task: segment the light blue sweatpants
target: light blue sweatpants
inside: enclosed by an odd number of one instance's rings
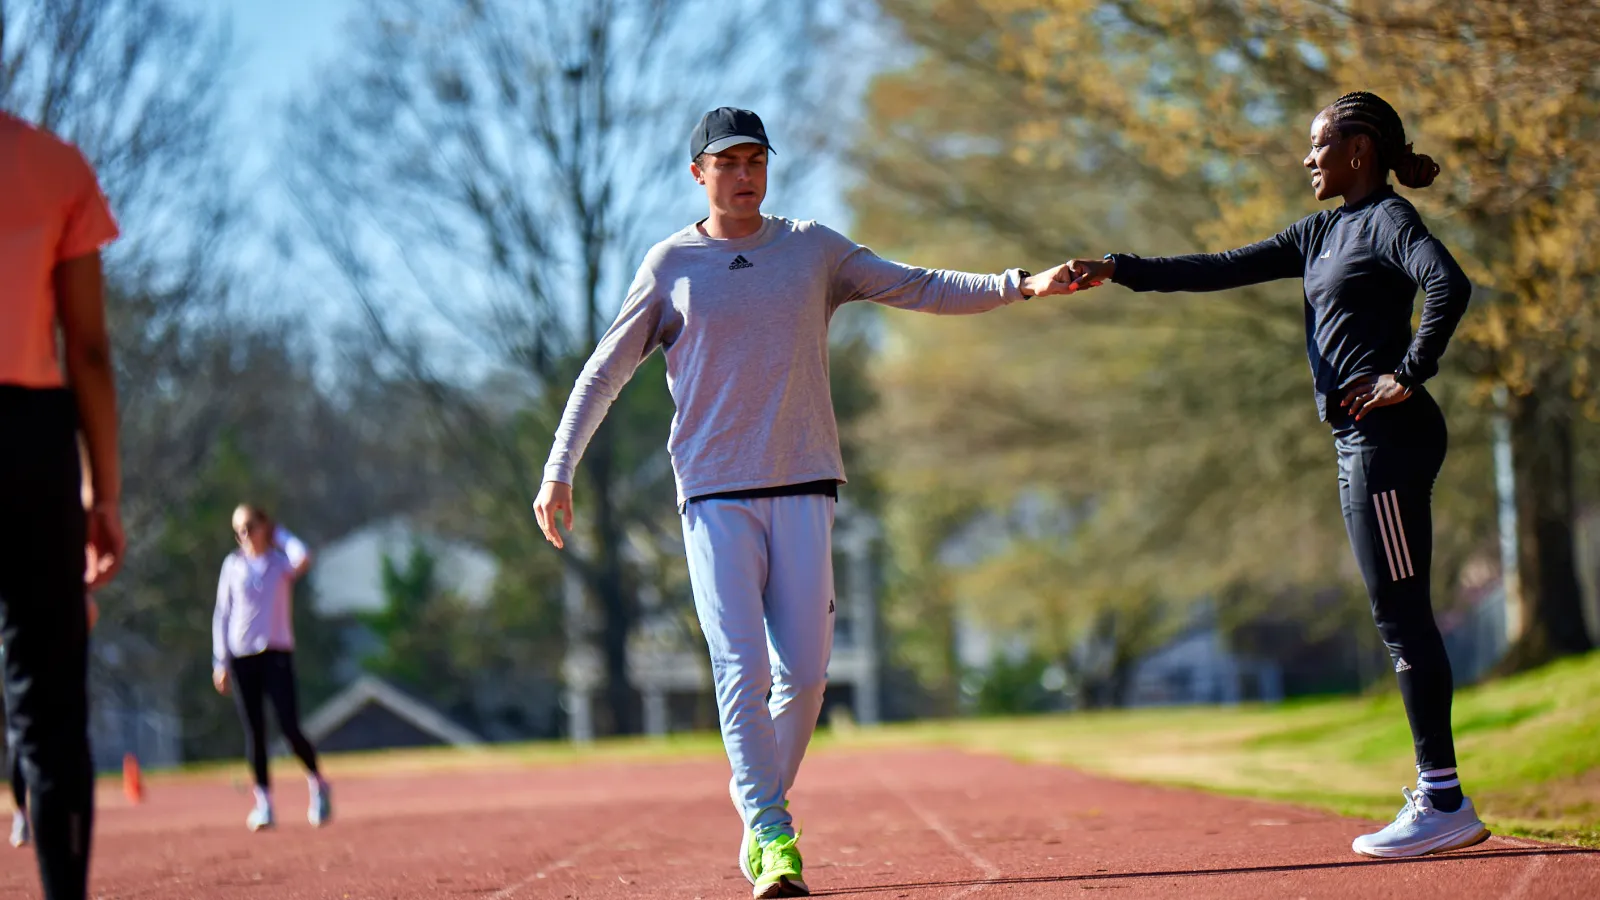
[[[785,802],[819,717],[833,638],[834,598],[831,537],[836,501],[822,494],[742,500],[706,500],[689,503],[682,512],[689,572],[699,620],[708,645],[722,733],[733,774],[735,798],[744,821],[766,838],[794,832]]]

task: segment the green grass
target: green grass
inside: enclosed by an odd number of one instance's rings
[[[1400,806],[1399,788],[1415,782],[1410,735],[1397,693],[1369,697],[1297,701],[1274,706],[1198,707],[1094,713],[1050,717],[929,723],[857,732],[837,739],[841,744],[860,746],[930,743],[1073,767],[1130,780],[1162,783],[1292,802],[1375,819],[1387,819]],[[1465,786],[1494,830],[1600,847],[1600,652],[1458,692],[1454,710],[1459,765]]]
[[[1182,707],[1005,719],[952,720],[858,729],[837,729],[819,734],[816,746],[848,749],[944,746],[1081,769],[1119,778],[1278,800],[1382,821],[1400,807],[1399,789],[1415,782],[1410,735],[1397,693],[1369,697],[1301,700],[1272,706]],[[1459,765],[1466,788],[1493,829],[1500,833],[1600,847],[1600,652],[1458,692],[1454,710]],[[468,752],[448,749],[335,755],[328,764],[334,778],[470,769],[684,759],[721,755],[721,743],[716,734],[689,734],[664,738],[603,740],[584,748],[562,743],[498,745]],[[154,778],[244,776],[240,762],[205,763]]]
[[[576,765],[600,762],[649,762],[701,758],[722,753],[722,742],[716,733],[681,733],[658,738],[607,738],[582,747],[566,742],[547,742],[495,744],[469,749],[442,747],[399,750],[324,754],[331,774],[341,777],[361,777],[446,771],[478,770],[508,767]],[[155,780],[191,777],[244,776],[243,763],[236,759],[194,762],[145,774]],[[273,760],[274,769],[281,765],[294,769],[298,764],[291,759]],[[121,775],[113,773],[101,775],[102,784],[119,781]]]

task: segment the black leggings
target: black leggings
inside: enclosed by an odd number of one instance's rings
[[[26,811],[26,796],[27,792],[25,779],[22,772],[20,761],[20,756],[14,753],[9,753],[9,762],[11,790],[15,808],[19,811]]]
[[[296,755],[310,773],[317,773],[316,751],[302,733],[298,715],[292,652],[269,650],[262,653],[233,659],[230,666],[235,702],[245,731],[247,759],[251,765],[256,786],[266,790],[269,783],[263,697],[271,698],[280,729]]]
[[[44,896],[50,900],[81,900],[86,894],[93,819],[93,770],[88,738],[88,629],[84,591],[86,523],[80,492],[81,480],[74,397],[66,390],[40,390],[0,384],[0,512],[0,634],[4,655],[4,687],[10,748],[31,792],[31,823]]]
[[[1427,393],[1419,390],[1413,397],[1397,405],[1376,409],[1360,422],[1335,423],[1342,504],[1348,535],[1370,598],[1374,619],[1394,665],[1413,737],[1418,768],[1422,770],[1453,768],[1456,764],[1451,725],[1453,682],[1449,660],[1431,608],[1430,573],[1433,538],[1430,495],[1446,454],[1448,435],[1442,411]]]

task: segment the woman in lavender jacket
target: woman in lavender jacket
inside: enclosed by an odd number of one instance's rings
[[[308,571],[312,559],[307,547],[258,507],[241,504],[233,513],[232,526],[240,548],[223,560],[213,623],[213,682],[219,693],[226,695],[233,684],[235,701],[245,733],[247,758],[253,771],[255,805],[246,822],[253,832],[274,825],[269,783],[263,699],[270,698],[284,737],[307,770],[310,793],[308,820],[317,827],[331,819],[330,790],[318,771],[316,751],[300,730],[293,665],[292,591],[294,583]]]

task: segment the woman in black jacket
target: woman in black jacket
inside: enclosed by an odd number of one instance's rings
[[[1371,92],[1347,93],[1317,115],[1311,126],[1311,149],[1305,160],[1317,200],[1343,198],[1343,205],[1302,219],[1271,239],[1223,253],[1147,259],[1120,253],[1071,263],[1078,285],[1091,286],[1110,280],[1136,291],[1216,291],[1285,278],[1303,278],[1307,343],[1320,418],[1333,429],[1339,465],[1340,494],[1349,539],[1368,591],[1376,624],[1393,660],[1414,740],[1419,780],[1393,824],[1353,842],[1356,853],[1387,857],[1414,856],[1475,845],[1489,836],[1458,780],[1450,719],[1453,685],[1449,661],[1430,606],[1431,490],[1446,453],[1447,431],[1441,410],[1422,385],[1438,371],[1440,358],[1468,303],[1471,285],[1444,246],[1431,235],[1414,208],[1388,184],[1390,172],[1406,188],[1427,188],[1440,170],[1431,158],[1413,152],[1395,109]],[[1419,286],[1425,294],[1420,327],[1412,334],[1413,302]]]

